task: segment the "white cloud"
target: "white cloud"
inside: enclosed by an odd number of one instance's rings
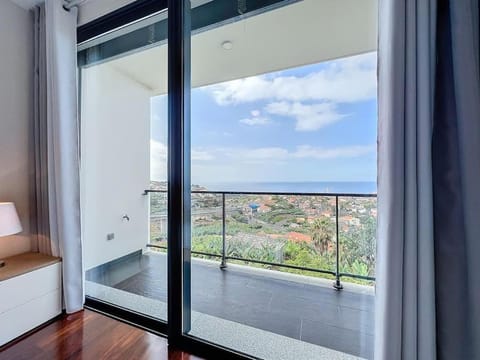
[[[280,179],[297,179],[297,173],[285,171],[296,166],[302,166],[300,161],[312,161],[311,165],[318,161],[327,161],[332,159],[349,158],[359,158],[371,154],[375,154],[376,144],[370,145],[346,146],[324,148],[307,145],[298,146],[291,150],[281,147],[274,146],[270,147],[248,148],[221,147],[201,148],[192,150],[192,175],[195,183],[230,181],[266,181],[271,178]],[[167,181],[167,146],[162,142],[151,140],[151,180]],[[341,165],[333,171],[321,166],[316,166],[306,175],[301,175],[304,180],[308,178],[317,179],[319,175],[323,178],[341,179],[343,175],[347,179],[352,170]]]
[[[304,145],[297,146],[295,150],[291,151],[281,147],[268,147],[249,149],[241,148],[219,149],[215,150],[236,161],[245,161],[249,162],[254,161],[259,162],[295,160],[300,159],[312,159],[317,160],[339,158],[356,158],[376,152],[376,144],[368,145],[344,146],[327,148]]]
[[[288,150],[278,147],[267,147],[265,148],[259,148],[255,149],[241,150],[238,157],[248,160],[281,160],[287,158],[289,155]]]
[[[239,122],[246,125],[253,126],[257,126],[266,125],[270,123],[270,121],[268,118],[264,117],[253,117],[249,118],[245,118],[240,120]]]
[[[256,101],[275,96],[271,92],[270,85],[265,76],[254,76],[248,78],[235,80],[210,86],[205,89],[211,92],[217,104],[225,106],[226,105]]]
[[[314,147],[307,145],[302,145],[304,146],[299,146],[293,156],[297,158],[329,159],[334,158],[353,158],[358,157],[372,153],[376,151],[376,145],[358,146],[351,146],[331,148],[322,148]]]
[[[235,80],[211,86],[207,88],[219,105],[225,105],[252,102],[261,100],[298,102],[305,101],[313,101],[349,103],[367,100],[375,97],[377,88],[376,69],[376,53],[368,53],[329,62],[325,69],[302,77],[292,76],[279,76],[275,77],[264,75]]]
[[[251,113],[252,116],[248,118],[241,119],[239,122],[245,125],[254,126],[258,126],[267,125],[271,123],[271,122],[269,118],[260,116],[262,111],[258,110],[252,110]]]
[[[159,141],[154,140],[150,140],[150,173],[151,179],[161,181],[165,181],[167,178],[167,165],[168,147],[163,143]],[[211,152],[201,149],[192,149],[191,156],[193,161],[210,161],[216,159]]]
[[[268,104],[265,109],[270,114],[293,117],[297,120],[296,127],[296,131],[314,131],[331,124],[341,119],[345,116],[337,112],[336,104],[332,103],[324,103],[308,105],[297,102],[292,103],[285,101],[280,102],[276,102]]]
[[[192,148],[191,155],[192,161],[205,161],[214,160],[215,158],[212,154],[207,151],[197,150],[193,150]]]
[[[165,181],[167,178],[167,146],[161,142],[156,141],[154,140],[150,140],[150,178],[154,180],[161,181]]]

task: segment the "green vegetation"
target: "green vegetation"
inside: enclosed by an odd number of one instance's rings
[[[330,219],[326,217],[322,217],[314,220],[311,226],[311,231],[312,235],[313,245],[318,252],[323,256],[328,252],[330,246],[333,242],[332,234],[333,232],[333,225]]]
[[[332,278],[331,275],[305,270],[286,268],[273,265],[262,265],[249,262],[248,259],[278,264],[287,264],[305,268],[329,271],[335,271],[336,251],[336,242],[335,205],[334,198],[299,196],[271,196],[237,195],[226,197],[226,244],[227,256],[245,259],[244,261],[228,261],[316,277]],[[339,227],[339,248],[340,272],[375,277],[376,229],[376,198],[342,198],[340,202]],[[221,255],[222,251],[222,229],[221,204],[218,195],[194,194],[192,204],[192,251]],[[166,234],[160,221],[166,221],[165,213],[166,199],[165,194],[155,194],[156,198],[152,197],[151,210],[152,208],[151,229],[152,242],[166,245]],[[345,277],[341,281],[371,284],[372,282]],[[200,257],[219,260],[217,256],[194,255]],[[252,202],[259,205],[258,212],[251,209]]]
[[[341,234],[340,239],[342,246],[346,251],[343,252],[343,262],[347,268],[351,269],[351,273],[368,276],[375,276],[376,235],[376,219],[372,217],[368,217],[358,232]]]

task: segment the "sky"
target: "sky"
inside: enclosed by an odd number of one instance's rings
[[[376,96],[377,92],[376,69],[376,52],[355,56],[192,89],[191,114],[192,184],[240,182],[370,181],[376,181],[376,147],[377,127]],[[151,179],[159,181],[166,181],[167,137],[167,96],[152,97],[151,106],[152,119],[151,132]]]

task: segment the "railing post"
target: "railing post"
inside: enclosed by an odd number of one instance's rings
[[[227,266],[226,261],[226,210],[225,193],[222,193],[222,258],[220,266],[220,269],[224,270]]]
[[[336,213],[335,211],[336,217],[336,258],[335,277],[335,281],[333,285],[334,289],[339,290],[343,289],[343,285],[341,284],[339,270],[339,199],[338,195],[335,196],[336,204]]]

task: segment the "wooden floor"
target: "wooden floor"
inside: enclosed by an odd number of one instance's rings
[[[72,315],[66,316],[0,352],[0,360],[33,360],[38,359],[59,360],[74,359],[91,360],[106,359],[113,360],[118,359],[195,360],[201,359],[180,351],[168,349],[167,340],[163,338],[94,312],[86,310]],[[8,324],[1,324],[1,326],[8,326]]]

